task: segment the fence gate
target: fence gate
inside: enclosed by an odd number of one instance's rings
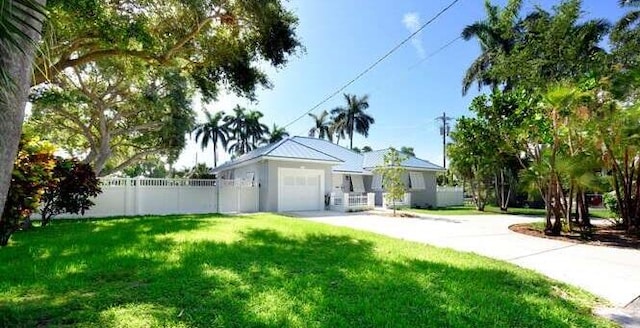
[[[235,180],[219,180],[219,194],[217,200],[219,203],[219,212],[224,213],[246,213],[257,212],[259,209],[259,192],[258,188],[253,181],[241,179]]]

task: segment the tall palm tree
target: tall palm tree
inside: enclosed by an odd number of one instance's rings
[[[284,127],[279,127],[275,124],[273,124],[272,128],[265,132],[266,136],[264,137],[263,138],[263,142],[269,144],[275,143],[280,141],[287,137],[289,137],[289,134]]]
[[[333,139],[334,137],[337,145],[339,145],[340,140],[346,138],[346,122],[344,121],[338,120],[336,115],[332,115],[331,118],[331,123],[329,127],[329,132]]]
[[[224,119],[229,128],[231,134],[230,139],[230,144],[228,148],[228,151],[237,155],[241,155],[249,151],[248,148],[249,138],[246,129],[246,123],[247,113],[246,109],[237,105],[233,110],[233,114],[226,116]]]
[[[260,120],[264,115],[258,111],[249,111],[237,105],[233,110],[234,114],[225,117],[225,121],[228,125],[231,133],[230,144],[228,150],[238,156],[246,153],[256,148],[268,128],[265,124],[261,123]]]
[[[264,135],[268,130],[268,126],[267,126],[259,121],[265,116],[262,112],[258,111],[251,110],[247,114],[245,122],[246,126],[245,127],[247,135],[251,138],[251,149],[256,148],[259,143],[262,139]]]
[[[226,150],[229,139],[229,129],[228,124],[224,122],[225,117],[226,117],[224,112],[221,111],[216,113],[212,116],[209,112],[206,112],[207,121],[197,125],[193,131],[195,132],[195,141],[197,142],[201,137],[201,146],[202,150],[206,149],[211,141],[213,145],[214,163],[214,167],[217,167],[217,162],[218,158],[217,151],[218,143]]]
[[[339,107],[332,110],[331,112],[334,116],[334,120],[339,128],[336,132],[345,133],[349,136],[350,142],[350,149],[353,149],[353,139],[354,131],[368,138],[368,132],[371,125],[375,123],[374,118],[365,112],[369,106],[368,95],[365,95],[359,98],[355,95],[344,94],[344,97],[347,103],[345,107]]]
[[[307,114],[314,120],[314,125],[309,131],[309,137],[317,137],[321,139],[326,139],[333,143],[333,135],[331,127],[331,120],[328,113],[325,109],[323,112],[317,115],[311,113]]]
[[[466,71],[465,75],[462,82],[462,94],[466,95],[472,84],[477,83],[479,88],[486,86],[496,87],[501,83],[507,83],[506,88],[509,88],[509,81],[502,81],[489,75],[491,68],[502,54],[508,55],[514,47],[518,34],[518,14],[522,6],[522,0],[509,0],[505,7],[501,9],[497,6],[493,5],[490,0],[485,0],[485,8],[487,16],[485,20],[479,21],[465,27],[460,35],[466,42],[474,38],[478,40],[481,50],[480,54]]]
[[[31,72],[34,55],[41,32],[42,23],[46,14],[44,0],[3,0],[0,4],[0,159],[0,209],[4,208],[9,188],[13,166],[18,149],[30,83]],[[4,218],[0,212],[0,246],[5,245],[15,227],[9,218]]]

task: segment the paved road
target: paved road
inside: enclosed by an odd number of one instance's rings
[[[581,287],[608,300],[619,308],[624,307],[640,295],[640,250],[626,249],[578,244],[528,236],[513,232],[507,228],[512,224],[533,221],[530,217],[509,216],[499,215],[430,217],[416,218],[394,218],[367,214],[347,215],[343,213],[320,212],[295,213],[309,220],[370,231],[392,237],[470,252],[507,261],[523,267],[535,270],[557,280]]]

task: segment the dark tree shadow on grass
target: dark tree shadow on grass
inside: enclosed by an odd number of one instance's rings
[[[549,282],[538,276],[521,275],[505,270],[477,267],[461,267],[428,260],[388,259],[376,253],[376,242],[347,235],[321,233],[290,236],[271,229],[248,229],[236,241],[219,241],[203,240],[183,242],[161,237],[174,232],[195,232],[206,225],[224,226],[225,220],[187,219],[183,220],[119,221],[112,225],[79,224],[72,232],[60,233],[61,240],[53,243],[44,236],[30,239],[28,245],[0,251],[0,260],[22,252],[45,248],[51,253],[41,261],[42,271],[27,277],[30,261],[16,261],[0,268],[3,279],[18,273],[0,287],[13,287],[16,294],[36,292],[43,297],[36,299],[16,297],[13,302],[0,294],[0,326],[46,326],[86,324],[100,326],[113,326],[126,320],[143,320],[142,324],[166,326],[182,323],[188,326],[281,327],[291,326],[344,327],[386,326],[405,327],[430,326],[465,327],[472,326],[537,327],[594,326],[589,309],[562,298]]]

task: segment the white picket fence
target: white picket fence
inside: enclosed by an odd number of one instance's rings
[[[436,206],[439,207],[456,206],[460,206],[464,205],[464,195],[462,187],[458,187],[438,186],[436,190]]]
[[[185,214],[208,213],[258,212],[258,188],[253,181],[239,180],[171,179],[139,178],[100,178],[102,192],[93,200],[95,204],[84,216],[89,217],[152,215]],[[79,216],[61,215],[60,217],[70,218]]]

